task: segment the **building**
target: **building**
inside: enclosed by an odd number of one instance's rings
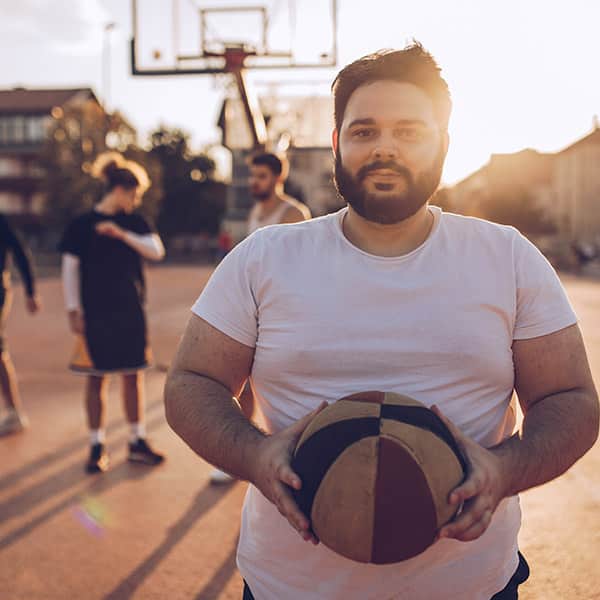
[[[532,149],[526,149],[515,153],[493,154],[488,163],[451,188],[449,193],[452,206],[455,212],[488,218],[490,205],[495,199],[519,197],[526,196],[529,202],[533,202],[539,209],[544,211],[548,220],[553,222],[557,219],[555,198],[556,192],[553,186],[553,179],[555,156],[551,154],[540,153]]]
[[[445,192],[451,211],[481,217],[515,226],[532,239],[556,268],[600,274],[600,156],[600,122],[595,117],[593,128],[590,133],[558,152],[543,154],[530,149],[511,154],[494,154],[488,163]]]
[[[35,89],[15,88],[0,90],[0,212],[11,215],[20,223],[37,222],[45,207],[45,200],[42,190],[44,173],[39,160],[45,144],[54,124],[68,115],[83,115],[92,112],[103,117],[108,117],[91,88],[59,89]],[[55,137],[59,133],[78,141],[83,150],[93,154],[100,145],[104,146],[111,140],[92,140],[102,133],[94,130],[89,136],[84,135],[83,116],[78,122],[77,117],[64,118],[66,131],[54,132]],[[133,143],[135,139],[135,130],[119,116],[119,143]]]
[[[555,232],[554,237],[565,242],[592,244],[600,248],[600,124],[595,118],[592,132],[557,153],[542,153],[529,149],[511,154],[494,154],[487,164],[448,190],[452,207],[456,212],[489,218],[485,208],[493,198],[508,198],[517,194],[533,206],[545,220],[553,225]]]
[[[322,215],[336,210],[342,206],[342,201],[338,198],[332,181],[333,161],[330,137],[333,126],[333,114],[332,99],[324,96],[302,97],[285,97],[271,96],[259,100],[267,126],[268,148],[277,153],[285,153],[290,163],[290,173],[286,190],[307,204],[314,216]],[[242,104],[239,100],[229,98],[224,101],[218,121],[222,134],[222,145],[229,149],[232,155],[232,172],[231,183],[228,193],[228,207],[226,224],[237,241],[245,236],[246,219],[253,202],[248,190],[247,180],[249,175],[248,160],[251,153],[252,140]]]
[[[587,242],[600,245],[600,123],[595,119],[593,132],[572,144],[557,154],[553,180],[553,184],[556,195],[556,212],[564,235],[574,241]]]
[[[98,102],[91,89],[36,89],[15,88],[8,90],[0,90],[0,212],[16,215],[33,215],[41,213],[44,204],[39,188],[44,174],[37,163],[38,157],[44,143],[53,118],[61,117],[66,105],[92,100]]]

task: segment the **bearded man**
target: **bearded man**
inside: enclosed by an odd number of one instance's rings
[[[514,228],[448,213],[428,204],[439,183],[448,146],[449,90],[433,57],[417,43],[402,50],[377,52],[349,64],[337,76],[333,85],[335,128],[332,136],[338,191],[349,206],[334,214],[304,222],[259,230],[234,249],[220,265],[197,300],[165,387],[166,414],[170,425],[198,455],[250,484],[244,504],[237,562],[245,583],[244,598],[261,600],[308,599],[507,600],[517,598],[519,584],[527,578],[528,568],[516,545],[521,518],[517,493],[558,477],[592,446],[598,435],[598,402],[576,318],[555,272],[538,250]],[[449,501],[463,510],[438,532],[438,540],[420,555],[398,564],[378,565],[353,562],[316,543],[306,516],[298,508],[290,491],[303,485],[289,464],[298,437],[321,405],[366,389],[405,394],[435,409],[450,427],[468,460],[467,478],[450,493]],[[248,378],[267,427],[260,431],[242,413],[235,399]],[[525,418],[517,433],[511,398],[516,391]]]

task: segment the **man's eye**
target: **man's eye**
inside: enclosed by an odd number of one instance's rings
[[[411,128],[400,128],[397,133],[400,138],[410,141],[416,141],[422,138],[422,132],[417,129]]]
[[[374,133],[374,131],[370,129],[360,129],[354,131],[353,135],[356,137],[362,138],[366,138],[371,137]]]

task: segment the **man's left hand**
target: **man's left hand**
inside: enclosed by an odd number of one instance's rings
[[[120,240],[124,239],[125,231],[115,223],[111,221],[103,221],[98,223],[95,228],[97,233]]]
[[[499,455],[483,447],[465,435],[434,406],[432,410],[441,418],[450,430],[464,454],[468,464],[467,479],[450,493],[449,502],[459,507],[463,502],[463,508],[457,518],[441,528],[439,532],[439,537],[453,538],[462,541],[471,541],[480,537],[487,529],[491,521],[493,514],[499,503],[503,498],[508,487],[502,461]]]

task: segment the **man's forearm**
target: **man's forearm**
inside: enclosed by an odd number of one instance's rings
[[[142,256],[150,260],[158,261],[163,259],[165,255],[165,250],[162,242],[160,238],[157,234],[151,234],[139,235],[129,231],[125,231],[122,240]]]
[[[165,402],[167,421],[176,433],[199,455],[209,462],[241,479],[252,480],[253,457],[265,435],[258,429],[243,415],[237,402],[227,388],[218,382],[191,372],[180,371],[169,375],[165,388]]]
[[[597,397],[593,391],[574,390],[546,397],[531,407],[526,414],[520,431],[490,450],[501,458],[506,482],[505,496],[510,496],[547,482],[561,475],[567,470],[593,445],[597,438],[599,414]]]

